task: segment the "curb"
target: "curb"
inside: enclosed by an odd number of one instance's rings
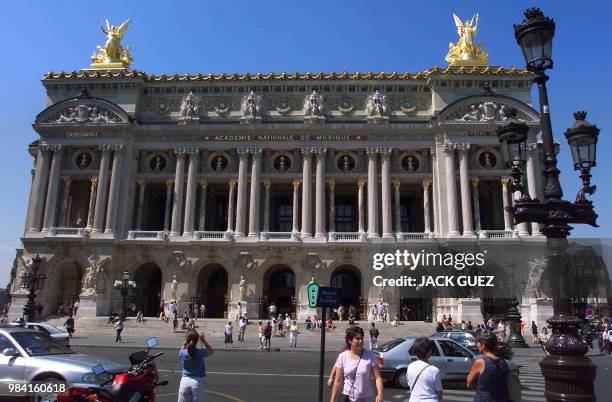
[[[134,349],[136,348],[143,349],[143,347],[133,345],[121,344],[111,345],[89,344],[72,344],[71,347],[82,348],[115,348]],[[215,353],[222,352],[238,352],[242,351],[263,352],[265,351],[257,348],[236,347],[234,348],[215,348]],[[295,348],[271,348],[271,352],[319,352],[319,349]],[[154,350],[174,351],[178,351],[181,347],[157,346]],[[332,351],[326,350],[325,353],[332,353],[336,354],[339,352],[335,350]]]

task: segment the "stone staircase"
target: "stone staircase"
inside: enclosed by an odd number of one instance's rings
[[[435,332],[433,324],[419,321],[402,322],[395,328],[389,323],[376,323],[381,335],[378,343],[399,337],[412,336],[428,336]],[[154,317],[146,317],[144,323],[138,323],[135,317],[129,317],[124,323],[124,334],[128,335],[167,337],[174,335],[171,323],[160,320]],[[108,317],[81,317],[77,316],[75,320],[76,331],[79,336],[93,335],[97,336],[112,335],[115,331],[113,325],[108,323]],[[197,329],[213,336],[222,336],[224,328],[228,321],[224,319],[198,319],[196,323]],[[332,339],[343,339],[345,330],[348,326],[348,321],[334,321],[335,331],[327,331],[326,336]],[[247,329],[245,337],[249,340],[257,340],[257,320],[250,320],[250,324]],[[314,340],[319,338],[321,330],[313,331],[304,330],[304,326],[300,322],[300,339],[312,338]],[[63,330],[65,317],[50,317],[43,321]],[[361,326],[367,334],[371,324],[366,321],[361,321],[356,324]],[[237,333],[237,327],[234,322],[234,337]],[[179,327],[177,331],[183,332]]]

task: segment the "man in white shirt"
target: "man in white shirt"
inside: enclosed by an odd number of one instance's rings
[[[411,354],[416,355],[418,360],[413,362],[408,366],[406,375],[408,384],[411,390],[409,402],[418,402],[422,401],[433,402],[439,402],[442,398],[443,390],[440,372],[438,368],[426,362],[432,354],[435,347],[434,343],[430,341],[426,337],[416,338],[411,348]]]

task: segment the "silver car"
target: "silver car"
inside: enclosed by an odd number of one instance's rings
[[[24,323],[14,322],[9,325],[15,327],[20,326],[24,328],[27,328],[39,331],[47,334],[57,341],[63,344],[68,347],[70,347],[70,338],[68,333],[61,330],[49,324],[45,323]]]
[[[48,334],[30,329],[18,327],[0,327],[0,379],[7,381],[56,381],[65,382],[69,385],[86,386],[96,386],[112,378],[113,373],[127,370],[129,366],[93,356],[76,353],[51,338]],[[107,372],[102,375],[97,376],[92,373],[92,368],[98,364],[103,364]]]
[[[465,382],[468,374],[471,369],[473,359],[479,355],[471,351],[452,340],[447,338],[430,338],[430,342],[434,344],[433,354],[427,362],[435,366],[440,370],[443,381],[460,381]],[[379,346],[379,348],[373,351],[377,355],[378,363],[381,367],[381,373],[384,381],[391,381],[397,386],[408,390],[406,375],[407,366],[412,362],[418,360],[412,351],[412,346],[416,338],[414,337],[407,337],[405,338],[399,338]],[[510,369],[516,370],[516,366],[508,360],[506,361]]]

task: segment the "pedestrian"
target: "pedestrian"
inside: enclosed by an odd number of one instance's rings
[[[467,331],[472,332],[474,328],[472,323],[469,319],[467,325]]]
[[[277,336],[284,336],[283,326],[284,320],[282,316],[282,314],[279,314],[277,318],[277,322],[278,330]]]
[[[265,342],[264,331],[265,327],[261,320],[259,320],[258,323],[258,339],[260,343],[260,345],[258,349],[261,350],[264,348],[264,340]]]
[[[70,339],[72,337],[74,332],[75,332],[75,321],[72,314],[70,314],[68,318],[66,320],[64,324],[64,326],[69,335]]]
[[[143,312],[140,310],[139,310],[136,316],[138,324],[139,323],[143,323],[144,321]]]
[[[503,342],[505,341],[506,335],[506,328],[503,320],[500,320],[497,326],[498,336],[500,341]]]
[[[298,329],[297,322],[293,321],[289,328],[290,343],[290,347],[297,347],[297,341]]]
[[[205,304],[201,304],[199,308],[200,314],[200,318],[205,318],[205,312],[206,308]]]
[[[375,323],[373,322],[372,321],[371,326],[371,327],[369,331],[370,339],[370,349],[372,350],[377,349],[378,345],[377,341],[379,336],[379,330],[375,327]]]
[[[612,354],[612,326],[608,324],[608,329],[604,331],[602,335],[604,340],[604,350],[608,355]]]
[[[124,327],[123,321],[120,318],[115,322],[114,327],[116,331],[116,342],[121,342],[122,338],[121,337],[121,332],[123,331]]]
[[[73,316],[76,317],[78,309],[80,305],[78,299],[74,302],[73,307]]]
[[[242,318],[242,307],[241,302],[238,302],[237,305],[236,320],[235,318],[236,323],[238,323],[240,319],[241,316]]]
[[[137,306],[136,305],[133,301],[131,304],[131,314],[133,317],[136,313]]]
[[[174,314],[173,317],[172,322],[173,328],[173,330],[175,333],[178,326],[178,319],[177,314]]]
[[[228,343],[233,349],[233,331],[232,322],[228,320],[228,324],[225,326],[224,333],[224,348],[227,348]]]
[[[531,327],[531,331],[534,345],[535,344],[538,343],[538,328],[536,323],[534,322],[536,321],[532,321]]]
[[[377,312],[378,322],[384,322],[385,312],[385,308],[382,302],[380,302],[377,306]]]
[[[245,342],[244,338],[247,325],[246,320],[244,317],[241,317],[239,321],[239,326],[238,341],[241,342]]]
[[[482,329],[481,324],[477,324],[475,331],[475,333],[477,336],[481,334],[482,333]]]
[[[347,329],[345,339],[348,349],[340,353],[335,364],[335,379],[331,394],[330,402],[336,402],[338,394],[342,393],[344,400],[363,402],[383,402],[383,381],[377,361],[376,354],[363,348],[364,337],[364,333],[363,329],[357,326],[352,326]],[[374,400],[374,392],[370,380],[373,373],[377,390],[376,398]]]
[[[505,361],[497,356],[493,353],[496,349],[498,341],[494,334],[486,332],[477,337],[477,346],[480,357],[474,360],[471,370],[467,377],[467,388],[472,389],[476,388],[476,394],[474,398],[474,402],[507,402],[509,393],[507,385],[509,369]]]
[[[268,321],[264,329],[264,347],[266,348],[268,352],[270,351],[271,343],[272,329],[272,325],[270,321]]]
[[[443,390],[440,371],[436,366],[428,364],[428,360],[431,356],[435,347],[434,343],[425,337],[420,337],[415,340],[411,348],[411,352],[417,356],[417,360],[409,364],[406,374],[406,378],[411,391],[409,402],[417,402],[425,401],[436,402],[442,399]]]
[[[205,363],[204,359],[212,355],[215,352],[206,340],[203,332],[199,334],[193,328],[186,332],[183,346],[178,355],[182,365],[182,374],[179,387],[178,396],[178,402],[199,402],[203,400],[204,384],[204,378],[206,375]],[[204,348],[197,348],[198,339],[204,346]]]
[[[8,324],[8,318],[6,313],[3,313],[1,317],[0,318],[0,325],[3,326],[7,326]]]
[[[548,355],[548,352],[545,347],[546,342],[550,339],[550,334],[548,333],[548,329],[549,328],[545,327],[543,329],[542,327],[542,332],[539,336],[539,342],[544,352]]]

